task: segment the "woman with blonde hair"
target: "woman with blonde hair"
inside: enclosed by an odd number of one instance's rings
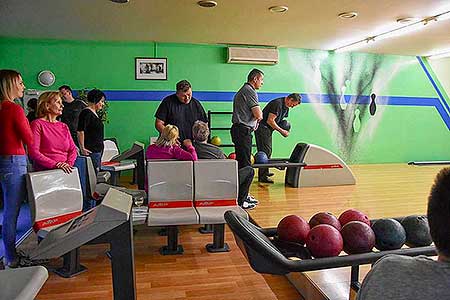
[[[25,87],[21,75],[16,70],[0,70],[0,180],[0,184],[4,203],[2,233],[5,252],[3,261],[6,268],[11,268],[18,267],[19,261],[15,248],[17,220],[22,200],[26,198],[26,188],[25,175],[27,172],[27,159],[25,151],[24,144],[30,146],[33,141],[29,123],[21,106],[14,103],[14,99],[23,97]]]
[[[30,157],[33,163],[34,171],[38,171],[52,169],[61,169],[67,173],[71,172],[77,156],[77,150],[70,133],[68,126],[64,123],[56,120],[62,113],[63,108],[61,94],[56,91],[47,91],[40,95],[37,108],[37,119],[31,123],[31,128],[34,138],[33,146],[29,150]]]
[[[178,128],[174,125],[167,124],[163,129],[159,137],[156,142],[148,147],[146,153],[146,159],[172,159],[197,161],[197,154],[192,144],[191,140],[187,139],[182,142],[186,150],[182,149],[178,143],[179,132]]]

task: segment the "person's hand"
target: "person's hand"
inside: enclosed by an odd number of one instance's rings
[[[65,162],[58,162],[56,165],[57,168],[61,169],[66,173],[68,174],[72,172],[73,168],[74,167],[72,167],[68,164]]]
[[[190,139],[186,139],[183,141],[183,145],[187,148],[187,147],[192,146],[192,141]]]
[[[283,137],[288,137],[289,135],[289,131],[283,129],[283,130],[279,132],[281,133]]]
[[[89,150],[85,148],[81,148],[80,150],[82,155],[89,156],[92,152]]]

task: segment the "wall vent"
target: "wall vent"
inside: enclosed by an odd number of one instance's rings
[[[228,47],[228,63],[254,64],[267,64],[272,65],[278,63],[279,59],[278,49],[274,48],[257,48],[235,47]]]

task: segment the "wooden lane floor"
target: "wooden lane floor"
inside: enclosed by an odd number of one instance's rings
[[[426,214],[427,201],[429,192],[435,176],[444,166],[411,166],[404,164],[381,164],[379,165],[357,165],[351,166],[357,181],[357,185],[324,187],[293,188],[284,186],[284,173],[275,169],[275,184],[261,184],[254,182],[251,188],[251,192],[253,196],[261,201],[258,207],[250,212],[252,219],[262,227],[276,227],[277,223],[285,216],[289,214],[295,214],[303,217],[307,221],[317,212],[331,212],[337,216],[346,209],[353,208],[363,211],[372,219],[377,218],[403,216],[415,214]],[[301,274],[289,274],[289,279],[302,287],[306,299],[349,299],[349,291],[350,267],[320,271],[308,272]],[[365,274],[370,270],[370,266],[361,266],[360,281],[364,278]]]
[[[199,226],[180,226],[180,242],[183,246],[185,251],[183,255],[163,256],[159,254],[159,247],[166,243],[166,237],[158,236],[158,228],[150,228],[144,225],[136,227],[137,231],[134,236],[137,299],[142,300],[208,300],[212,299],[217,300],[255,300],[259,299],[268,300],[280,300],[301,299],[299,294],[284,276],[261,275],[253,271],[241,253],[235,242],[231,231],[227,228],[225,241],[230,245],[231,251],[227,253],[208,253],[205,248],[206,244],[212,242],[212,234],[203,235],[198,232]],[[51,273],[49,278],[37,298],[41,300],[60,299],[66,300],[97,299],[112,299],[112,280],[110,262],[105,253],[108,249],[107,245],[91,245],[81,247],[81,263],[87,267],[88,271],[76,277],[67,279],[59,277]]]

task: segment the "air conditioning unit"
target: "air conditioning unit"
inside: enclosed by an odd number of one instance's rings
[[[256,48],[234,47],[228,47],[228,63],[254,64],[267,64],[272,65],[278,63],[279,59],[278,49],[272,48]]]

